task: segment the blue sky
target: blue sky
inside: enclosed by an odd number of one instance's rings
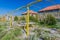
[[[24,6],[31,2],[35,1],[37,0],[0,0],[0,15],[6,14],[11,11],[15,10],[16,8]],[[31,6],[30,5],[30,10],[36,11],[36,12],[48,6],[59,4],[60,4],[60,1],[58,0],[48,0],[50,1],[46,0],[42,0],[42,2],[37,3]],[[23,10],[19,10],[12,14],[10,15],[20,15],[24,12],[27,11],[26,8],[21,9]]]

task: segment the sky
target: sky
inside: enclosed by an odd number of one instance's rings
[[[15,8],[18,8],[24,6],[25,6],[30,3],[35,1],[37,0],[0,0],[0,15],[10,14],[8,13],[17,9]],[[54,5],[60,4],[60,0],[43,0],[40,2],[30,6],[30,10],[36,11],[36,12],[46,7]],[[9,13],[12,15],[20,15],[28,10],[26,8],[22,8],[22,9],[17,11],[14,13]]]

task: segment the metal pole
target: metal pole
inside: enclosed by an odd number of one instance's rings
[[[10,16],[10,27],[12,27],[12,16]]]
[[[26,20],[26,35],[29,36],[29,7],[27,7],[27,11]]]

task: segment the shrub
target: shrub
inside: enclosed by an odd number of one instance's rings
[[[21,20],[25,20],[25,17],[22,17]]]
[[[38,18],[37,20],[34,16],[30,16],[29,18],[31,20],[29,21],[38,22]]]
[[[40,23],[43,24],[51,25],[55,25],[57,22],[56,18],[52,15],[50,14],[49,14],[44,18],[42,19],[44,20],[40,20]]]
[[[45,23],[49,25],[55,25],[57,21],[55,17],[53,15],[49,14],[48,14],[45,19]]]
[[[45,23],[45,19],[41,20],[40,19],[40,24],[44,24]]]
[[[14,18],[14,21],[18,21],[18,17],[16,15]]]

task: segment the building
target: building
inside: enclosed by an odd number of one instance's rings
[[[60,4],[56,4],[58,5],[47,6],[49,7],[43,8],[43,9],[38,11],[38,12],[40,15],[40,17],[45,17],[47,14],[51,14],[57,18],[60,19]],[[42,16],[42,15],[43,15],[44,16]]]
[[[6,17],[5,16],[1,17],[0,15],[0,22],[5,22],[6,21]]]
[[[30,16],[34,16],[35,17],[37,13],[38,12],[35,12],[31,10],[29,10],[29,14]],[[21,15],[26,15],[28,13],[26,12],[25,12]]]
[[[5,15],[6,19],[6,21],[10,21],[11,17],[12,17],[13,22],[14,21],[14,17],[16,16]]]

